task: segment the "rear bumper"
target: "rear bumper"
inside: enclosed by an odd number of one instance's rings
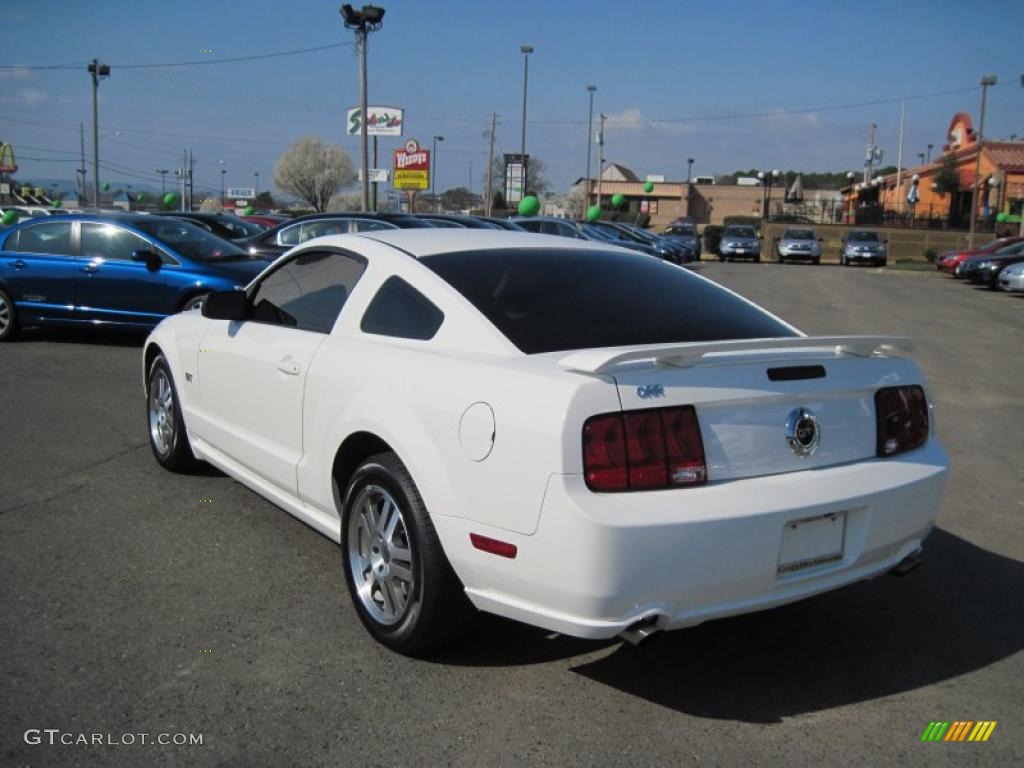
[[[534,536],[517,536],[459,519],[442,517],[437,520],[447,551],[475,605],[481,609],[570,635],[593,638],[613,637],[639,620],[653,620],[659,629],[678,629],[708,620],[778,606],[883,573],[917,550],[932,527],[944,489],[948,463],[942,447],[933,439],[925,447],[901,457],[713,484],[699,488],[619,494],[595,494],[586,489],[581,475],[554,475],[549,480],[538,528]],[[784,575],[778,573],[780,545],[786,522],[836,512],[847,513],[842,557],[835,562]],[[474,551],[468,543],[470,531],[513,542],[519,547],[515,560]]]

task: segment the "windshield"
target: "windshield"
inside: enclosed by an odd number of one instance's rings
[[[638,259],[627,254],[571,249],[540,248],[536,249],[507,249],[439,254],[422,258],[421,262],[454,287],[521,351],[528,354],[599,347],[751,338],[794,337],[793,330],[756,307],[711,282],[657,259]]]
[[[610,242],[618,239],[614,235],[603,228],[589,223],[581,223],[580,226],[581,230],[587,235],[600,240]]]
[[[626,227],[627,232],[635,238],[644,242],[651,244],[655,244],[659,242],[659,239],[653,235],[642,229],[629,226],[630,227]]]
[[[136,228],[158,239],[185,257],[201,261],[218,261],[247,259],[248,255],[237,246],[189,222],[172,219],[155,219],[132,223]]]
[[[853,241],[868,242],[878,242],[879,240],[877,233],[866,231],[855,231],[850,234],[849,240]]]
[[[696,228],[691,226],[675,226],[667,228],[666,233],[672,235],[688,237],[696,237],[697,235]]]
[[[798,229],[792,229],[790,230],[786,230],[783,237],[784,239],[803,240],[814,240],[814,234],[812,230]]]
[[[726,228],[723,235],[725,237],[755,238],[756,234],[754,228],[749,226],[731,226]]]

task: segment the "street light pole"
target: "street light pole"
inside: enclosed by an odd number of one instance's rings
[[[255,182],[255,193],[254,197],[258,197],[260,193],[259,186],[259,176],[260,176],[259,172],[254,172]]]
[[[223,206],[225,198],[225,185],[226,169],[224,166],[224,161],[222,160],[218,162],[221,166],[220,170],[221,180],[220,201]]]
[[[166,174],[170,171],[167,169],[157,169],[156,171],[161,177],[161,198],[165,193],[165,182]]]
[[[93,194],[94,204],[97,210],[100,206],[100,193],[98,151],[98,85],[101,78],[110,76],[110,65],[101,64],[95,58],[88,64],[87,71],[91,74],[92,86],[93,128],[93,163],[94,167],[93,188]]]
[[[927,148],[926,163],[930,164],[930,157],[933,147],[934,149],[934,144],[930,143],[928,145],[927,143]]]
[[[980,120],[976,150],[976,159],[974,176],[972,188],[971,209],[968,245],[973,248],[977,211],[978,187],[982,147],[983,149],[985,113],[988,87],[996,84],[998,78],[994,75],[986,75],[981,78],[982,95]]]
[[[360,144],[362,173],[361,192],[362,212],[369,211],[369,181],[367,117],[367,42],[368,32],[377,30],[381,27],[385,9],[375,5],[365,5],[358,12],[349,4],[343,4],[340,10],[345,27],[356,31],[360,73]]]
[[[692,186],[692,167],[695,159],[691,157],[687,159],[686,199],[686,213],[687,217],[691,216]]]
[[[604,158],[604,154],[603,150],[604,144],[604,124],[607,116],[602,113],[599,116],[600,126],[597,138],[598,139],[599,161],[597,177],[597,199],[596,203],[599,209],[601,206],[602,182],[602,173]]]
[[[588,85],[587,89],[589,96],[588,129],[587,133],[588,137],[587,148],[587,163],[585,176],[587,188],[587,205],[589,206],[591,186],[591,148],[593,135],[592,130],[593,107],[594,101],[594,94],[597,89],[596,85]]]
[[[434,213],[438,212],[438,198],[435,185],[436,183],[437,145],[438,141],[444,142],[444,136],[433,135],[433,147],[431,157],[431,174],[430,185],[431,193],[434,199]]]
[[[524,69],[523,92],[521,144],[521,181],[520,202],[526,195],[527,180],[528,176],[526,157],[526,127],[527,105],[528,71],[528,62],[529,54],[533,52],[534,48],[529,45],[522,45],[520,50],[524,55]]]

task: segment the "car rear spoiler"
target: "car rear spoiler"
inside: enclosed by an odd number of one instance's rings
[[[571,371],[594,374],[604,373],[623,363],[647,360],[660,364],[682,367],[721,362],[710,356],[769,355],[774,352],[784,353],[795,350],[819,350],[828,355],[836,356],[879,357],[905,357],[912,351],[913,341],[906,337],[872,336],[807,336],[793,337],[684,343],[669,345],[650,345],[582,350],[571,353],[559,359],[559,365]]]

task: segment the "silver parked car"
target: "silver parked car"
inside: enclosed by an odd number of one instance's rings
[[[735,257],[750,258],[756,262],[760,262],[761,250],[760,239],[754,227],[749,225],[731,225],[726,227],[722,234],[719,246],[719,257],[721,261]]]
[[[1024,263],[1018,263],[1006,267],[998,274],[998,288],[1004,291],[1013,292],[1024,292]]]
[[[887,241],[879,237],[878,233],[868,230],[853,230],[843,239],[840,254],[840,262],[842,266],[849,266],[854,263],[867,262],[880,266],[887,266]]]
[[[781,237],[776,239],[775,248],[775,254],[778,262],[782,263],[786,260],[808,260],[820,265],[821,257],[821,244],[822,240],[815,237],[815,233],[812,229],[800,228],[787,228]]]

